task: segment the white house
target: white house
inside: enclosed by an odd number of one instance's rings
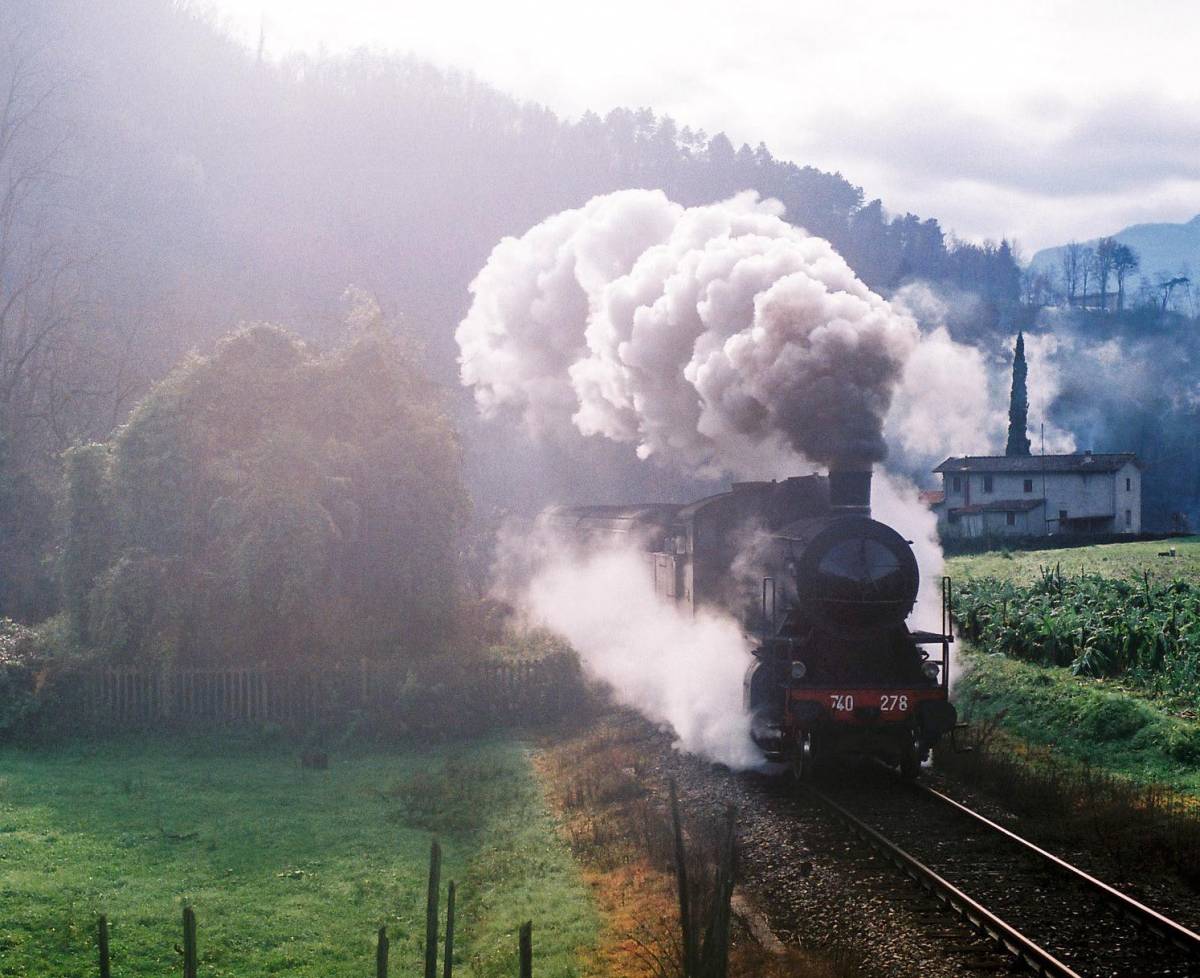
[[[933,470],[943,477],[944,499],[934,505],[942,537],[1031,536],[1066,533],[1078,534],[1139,533],[1141,529],[1141,467],[1133,453],[1097,454],[1086,452],[1071,455],[950,457]]]

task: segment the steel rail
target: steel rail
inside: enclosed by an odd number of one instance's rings
[[[937,790],[924,784],[912,783],[913,788],[933,797],[1050,862],[1101,894],[1130,917],[1164,940],[1168,940],[1184,950],[1200,957],[1200,935],[1067,862]]]
[[[1050,978],[1081,978],[1076,972],[925,865],[823,793],[810,785],[805,785],[806,790],[847,824],[852,831],[958,914],[967,924],[1005,949],[1036,974]]]

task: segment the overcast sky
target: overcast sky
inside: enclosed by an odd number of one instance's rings
[[[1163,0],[1134,5],[1111,0],[1026,2],[846,0],[819,4],[803,0],[650,0],[469,2],[465,0],[210,0],[230,27],[252,44],[264,24],[268,49],[274,56],[293,50],[338,52],[360,46],[412,52],[437,63],[465,68],[499,88],[573,117],[590,108],[603,115],[612,106],[647,106],[710,133],[724,129],[736,143],[765,141],[776,155],[840,172],[890,209],[934,216],[965,238],[1016,238],[1026,258],[1043,246],[1110,233],[1134,222],[1186,220],[1200,212],[1200,74],[1196,67],[1200,4]]]

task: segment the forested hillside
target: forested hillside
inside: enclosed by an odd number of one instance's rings
[[[472,78],[398,55],[265,61],[234,43],[203,18],[167,0],[15,0],[0,9],[0,83],[8,108],[0,123],[0,515],[0,612],[36,619],[55,609],[56,508],[63,451],[79,441],[107,440],[139,398],[189,349],[204,351],[241,322],[273,321],[326,348],[344,341],[347,288],[368,293],[424,356],[429,376],[444,387],[464,442],[467,485],[482,523],[502,509],[534,510],[550,500],[685,496],[705,488],[637,460],[622,447],[593,439],[534,445],[510,426],[480,422],[457,380],[453,331],[468,305],[467,286],[497,240],[600,193],[633,186],[660,187],[681,204],[705,203],[750,187],[784,202],[788,219],[830,239],[869,285],[888,296],[910,281],[929,282],[946,301],[944,313],[956,338],[981,345],[1000,370],[1015,328],[1053,334],[1061,384],[1049,415],[1088,448],[1137,451],[1149,459],[1147,522],[1162,522],[1200,496],[1200,458],[1188,436],[1196,402],[1183,375],[1163,386],[1148,367],[1162,342],[1193,363],[1190,319],[1131,300],[1127,310],[1063,309],[1061,283],[1020,271],[1009,244],[975,245],[957,241],[932,217],[893,215],[845,177],[774,158],[766,146],[744,147],[644,109],[619,108],[567,121],[542,106],[520,103]]]
[[[785,202],[789,219],[833,240],[869,284],[886,292],[914,276],[977,292],[986,299],[977,316],[991,324],[1017,299],[1017,271],[1007,244],[981,247],[949,241],[935,219],[890,215],[844,177],[774,159],[766,146],[735,148],[724,135],[700,132],[646,110],[620,109],[564,121],[542,106],[521,104],[464,74],[440,71],[410,58],[364,54],[326,61],[263,62],[194,13],[168,0],[15,0],[0,11],[0,87],[9,107],[0,123],[0,202],[4,216],[0,263],[0,493],[7,502],[0,517],[1,611],[36,618],[54,604],[47,563],[60,453],[75,442],[106,438],[140,395],[188,349],[205,349],[241,321],[275,321],[320,344],[340,338],[347,286],[367,290],[425,351],[432,378],[455,385],[454,327],[467,306],[466,286],[498,239],[599,193],[630,186],[659,186],[681,203],[708,202],[750,187]],[[569,498],[581,471],[588,471],[591,497],[680,491],[679,483],[611,446],[529,444],[495,428],[482,439],[466,397],[455,392],[467,443],[471,487],[482,504],[536,508],[550,497]]]

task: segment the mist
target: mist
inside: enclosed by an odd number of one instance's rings
[[[471,285],[472,305],[457,331],[462,378],[484,416],[517,419],[531,438],[599,437],[628,446],[645,463],[700,476],[786,477],[820,465],[875,466],[875,515],[912,540],[923,582],[912,620],[915,627],[941,630],[941,554],[934,515],[918,501],[915,484],[882,468],[889,449],[884,433],[895,424],[902,458],[927,460],[957,434],[942,427],[947,381],[982,388],[964,423],[994,414],[988,363],[979,351],[955,342],[943,325],[922,330],[903,303],[891,304],[865,286],[830,244],[782,221],[780,205],[748,192],[706,207],[683,208],[658,191],[625,191],[593,199],[499,243]],[[501,589],[527,620],[554,630],[575,646],[590,674],[607,682],[621,701],[672,727],[681,747],[738,768],[756,761],[739,689],[752,644],[734,617],[710,609],[692,616],[656,597],[645,559],[635,546],[592,552],[547,538],[544,531],[532,539],[507,535],[501,548]],[[753,543],[760,528],[744,527],[745,547],[735,566],[753,563]]]
[[[512,529],[504,533],[497,582],[499,593],[519,608],[525,625],[548,628],[566,639],[577,652],[587,675],[608,685],[619,702],[672,729],[677,748],[738,769],[756,766],[763,758],[750,739],[750,721],[742,706],[742,679],[751,662],[750,641],[732,616],[702,610],[694,616],[657,597],[645,554],[633,545],[585,551],[542,526],[533,534]]]

